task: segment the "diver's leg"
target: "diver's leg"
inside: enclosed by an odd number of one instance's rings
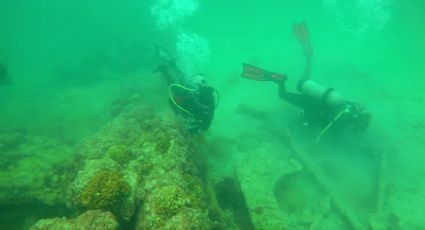
[[[309,80],[311,77],[312,61],[312,55],[313,57],[312,53],[309,54],[305,53],[305,55],[306,61],[304,70],[302,78],[299,80],[306,81],[304,80]]]
[[[176,83],[172,76],[172,71],[169,65],[165,64],[161,64],[154,72],[159,72],[166,81],[168,86],[169,85]]]
[[[284,81],[280,82],[279,81],[278,87],[279,85],[279,91],[278,89],[279,97],[283,100],[284,100],[289,103],[300,108],[305,109],[307,105],[308,104],[307,99],[304,95],[296,93],[293,93],[287,92]]]
[[[303,81],[311,79],[312,60],[313,54],[313,49],[311,43],[308,29],[305,22],[300,22],[302,23],[294,23],[293,26],[294,33],[296,37],[302,46],[306,60],[304,71],[302,78],[299,80]]]

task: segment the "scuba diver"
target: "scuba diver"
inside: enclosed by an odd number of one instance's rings
[[[301,93],[292,93],[287,91],[285,84],[288,77],[286,75],[275,72],[268,71],[264,69],[248,64],[244,63],[242,76],[251,80],[264,81],[272,81],[278,84],[278,89],[279,97],[289,103],[302,109],[303,111],[300,116],[304,126],[309,126],[318,127],[321,131],[316,140],[318,143],[322,136],[331,128],[334,130],[348,130],[354,132],[362,132],[366,130],[371,120],[371,113],[365,112],[365,108],[356,103],[344,100],[340,94],[332,88],[325,87],[311,80],[311,73],[313,50],[310,40],[308,30],[305,22],[293,23],[293,30],[297,39],[301,44],[305,55],[306,61],[304,72],[297,85],[297,90]]]
[[[168,53],[164,51],[161,47],[157,46],[155,48],[158,56],[164,61],[154,72],[159,72],[165,79],[168,85],[169,95],[169,104],[175,114],[183,117],[189,125],[188,129],[190,133],[199,133],[203,131],[207,131],[211,124],[213,119],[215,110],[218,104],[219,96],[218,91],[209,85],[206,80],[204,74],[200,73],[195,74],[191,79],[190,87],[185,81],[185,77],[182,71],[178,67],[175,59],[169,57]],[[214,95],[215,93],[217,96],[217,100]]]
[[[5,85],[9,85],[11,82],[10,78],[8,76],[7,70],[5,66],[0,62],[0,86]]]

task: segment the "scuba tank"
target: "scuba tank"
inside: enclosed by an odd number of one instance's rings
[[[343,103],[343,99],[340,93],[329,87],[325,87],[313,81],[309,80],[300,80],[297,85],[297,89],[304,94],[319,101],[322,101],[325,105],[332,106],[337,106]]]

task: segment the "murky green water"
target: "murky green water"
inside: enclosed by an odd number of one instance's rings
[[[365,0],[243,1],[152,0],[148,1],[64,1],[2,0],[0,4],[0,64],[6,70],[0,77],[0,180],[0,229],[27,228],[38,219],[56,216],[57,205],[19,195],[21,189],[30,188],[45,171],[64,160],[71,159],[78,146],[127,108],[136,104],[151,106],[159,113],[169,112],[167,87],[159,75],[151,73],[160,62],[153,49],[155,43],[165,47],[186,75],[185,80],[190,85],[192,74],[199,72],[205,73],[207,81],[220,92],[220,102],[210,129],[205,135],[205,147],[209,160],[209,180],[216,184],[232,179],[238,182],[246,203],[240,218],[235,218],[241,228],[274,229],[262,222],[284,219],[289,229],[425,229],[423,217],[425,201],[424,165],[425,121],[423,108],[425,97],[423,90],[425,71],[425,2],[418,0]],[[304,67],[303,51],[293,34],[292,23],[307,22],[314,51],[312,79],[340,91],[345,98],[363,104],[374,117],[364,134],[325,135],[321,144],[314,143],[317,132],[306,132],[298,120],[299,109],[279,99],[274,82],[255,82],[239,77],[245,62],[288,75],[287,88],[293,92]],[[274,175],[272,162],[285,165],[293,158],[303,167],[300,173]],[[220,208],[237,217],[242,208],[230,205]],[[279,212],[277,217],[269,214],[274,204]],[[61,210],[59,216],[73,216],[69,210]],[[261,207],[255,203],[270,200],[271,204],[264,203]],[[274,185],[266,184],[268,180],[276,180]],[[288,134],[293,146],[288,148]],[[271,188],[262,194],[260,188]]]

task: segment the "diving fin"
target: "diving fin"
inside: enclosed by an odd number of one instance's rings
[[[294,34],[303,47],[304,51],[307,55],[311,55],[313,52],[313,50],[310,41],[310,34],[307,27],[306,23],[303,21],[304,22],[297,23],[293,23],[293,30]]]
[[[298,41],[302,44],[308,43],[310,40],[309,32],[307,26],[305,22],[301,22],[299,23],[293,23],[293,30],[296,37]]]
[[[287,79],[287,76],[279,73],[271,72],[259,67],[245,63],[243,63],[243,70],[242,77],[248,78],[249,79],[259,81],[275,81],[277,82],[282,81]]]

